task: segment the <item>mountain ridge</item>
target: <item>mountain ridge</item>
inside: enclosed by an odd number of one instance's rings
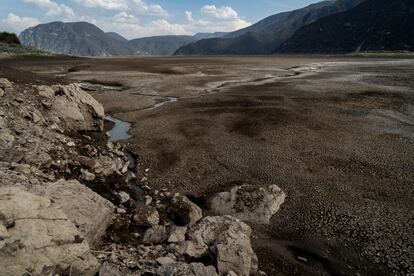
[[[178,49],[174,54],[177,55],[262,55],[271,54],[278,46],[292,35],[298,29],[323,17],[350,9],[365,0],[332,0],[330,1],[324,1],[309,5],[303,8],[270,16],[248,27],[228,34],[221,38],[202,40],[184,46]]]
[[[414,51],[414,31],[412,27],[414,24],[414,2],[410,0],[368,0],[348,11],[324,18],[300,29],[290,38],[281,45],[277,52],[288,53],[346,53],[364,51],[378,51],[391,50]]]

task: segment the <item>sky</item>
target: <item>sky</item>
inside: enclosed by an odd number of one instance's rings
[[[281,12],[300,8],[318,1],[314,0],[212,0],[0,0],[0,30],[18,33],[27,28],[38,24],[59,21],[67,22],[86,21],[92,23],[107,32],[114,31],[129,39],[157,35],[165,35],[169,34],[180,35],[192,35],[199,32],[214,32],[218,31],[227,32],[246,27],[268,16]]]

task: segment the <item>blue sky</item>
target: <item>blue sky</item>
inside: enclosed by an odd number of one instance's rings
[[[12,31],[18,33],[24,29],[42,23],[57,21],[71,22],[76,21],[87,21],[95,24],[105,31],[115,31],[130,39],[154,35],[177,34],[193,34],[199,32],[232,31],[245,27],[270,15],[285,11],[296,9],[319,1],[315,0],[229,0],[216,1],[196,0],[0,0],[0,30]]]

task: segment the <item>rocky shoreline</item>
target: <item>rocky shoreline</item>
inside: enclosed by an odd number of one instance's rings
[[[185,196],[165,189],[159,191],[151,189],[150,168],[140,168],[139,160],[132,159],[125,148],[120,144],[105,141],[104,127],[105,115],[102,105],[75,84],[46,86],[12,83],[3,78],[0,83],[0,275],[121,275],[266,275],[260,269],[250,241],[251,229],[247,222],[267,223],[285,199],[285,194],[275,185],[260,187],[245,184],[213,196],[208,203],[209,210],[204,210]],[[137,171],[144,171],[144,177],[137,178]]]

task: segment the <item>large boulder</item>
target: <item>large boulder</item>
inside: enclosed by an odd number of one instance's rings
[[[47,106],[50,110],[51,114],[60,119],[69,130],[80,131],[102,131],[105,117],[103,106],[90,95],[75,84],[68,85],[56,85],[51,87],[45,86],[37,86],[38,94],[44,98],[43,102],[48,103]]]
[[[63,211],[53,206],[50,200],[42,196],[35,195],[15,187],[0,187],[0,221],[2,236],[0,240],[0,275],[47,275],[71,271],[73,275],[94,275],[97,271],[99,266],[97,261],[90,252],[88,241],[82,239],[81,234],[76,227]]]
[[[193,257],[200,257],[214,251],[216,256],[218,270],[221,276],[233,271],[242,276],[253,274],[257,272],[257,258],[251,246],[250,237],[251,233],[251,229],[248,225],[233,217],[229,216],[210,216],[204,218],[188,231],[189,241],[184,242],[186,252],[198,253]]]
[[[284,201],[286,196],[284,192],[276,185],[271,185],[263,187],[251,185],[243,185],[241,186],[237,186],[231,189],[231,191],[219,193],[212,198],[210,203],[211,209],[215,214],[224,215],[230,215],[244,221],[259,223],[268,223],[273,215],[277,212]]]
[[[102,197],[87,187],[74,180],[68,181],[60,180],[47,186],[46,193],[47,197],[53,201],[52,206],[62,210],[75,225],[77,226],[78,230],[87,240],[91,245],[96,245],[99,241],[112,221],[115,208],[112,203]]]
[[[202,218],[202,209],[194,203],[184,196],[177,196],[172,199],[171,205],[168,210],[169,216],[172,221],[178,226],[193,225]]]

